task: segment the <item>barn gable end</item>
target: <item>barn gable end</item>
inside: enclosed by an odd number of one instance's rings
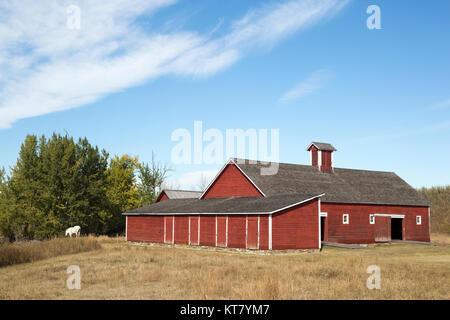
[[[262,192],[258,190],[257,186],[247,177],[244,174],[236,165],[233,161],[229,161],[217,176],[206,189],[200,199],[227,197],[239,196],[237,197],[260,196],[258,197],[264,196]]]

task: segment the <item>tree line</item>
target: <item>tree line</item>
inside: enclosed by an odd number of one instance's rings
[[[424,187],[418,190],[418,192],[425,196],[432,204],[431,209],[431,232],[450,234],[450,184],[445,186],[437,186],[429,188]]]
[[[151,163],[140,163],[138,158],[126,155],[109,157],[108,152],[90,144],[86,138],[76,141],[71,137],[54,133],[49,139],[44,136],[28,135],[21,146],[17,161],[7,176],[4,169],[0,169],[0,234],[12,240],[20,238],[31,239],[43,239],[63,234],[64,230],[70,226],[79,225],[83,233],[96,234],[120,234],[124,232],[125,220],[122,213],[130,209],[150,204],[154,202],[169,170],[166,165],[158,164],[153,157]]]

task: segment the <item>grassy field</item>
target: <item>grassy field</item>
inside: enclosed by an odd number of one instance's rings
[[[0,268],[0,299],[7,299],[450,299],[450,247],[403,244],[377,245],[361,250],[352,250],[326,247],[320,252],[291,254],[287,253],[268,255],[243,254],[163,247],[144,247],[128,245],[120,238],[104,238],[97,238],[102,246],[89,252],[63,255],[29,263],[19,264]],[[68,265],[78,265],[81,270],[81,290],[68,290],[66,286]],[[366,272],[368,265],[378,265],[381,269],[381,290],[367,290],[366,280],[370,276]],[[448,236],[441,235],[441,240],[448,241]]]
[[[8,265],[13,265],[21,263],[32,262],[66,254],[70,254],[89,251],[99,249],[101,248],[97,238],[93,237],[82,237],[77,239],[65,238],[59,238],[43,241],[32,241],[12,244],[7,242],[0,245],[0,267]]]

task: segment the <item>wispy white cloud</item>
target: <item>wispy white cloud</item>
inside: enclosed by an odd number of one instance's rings
[[[307,78],[295,85],[295,87],[283,94],[279,101],[282,102],[286,102],[300,99],[313,93],[325,86],[332,77],[333,76],[332,72],[328,70],[323,69],[312,73]]]
[[[76,2],[81,10],[81,30],[71,30],[66,27],[67,14],[66,10],[72,1],[39,0],[5,1],[0,3],[0,128],[8,128],[17,120],[68,109],[91,103],[108,94],[116,92],[166,74],[197,76],[209,76],[230,66],[250,50],[259,47],[270,47],[289,35],[336,14],[348,1],[328,0],[293,0],[266,6],[249,12],[241,19],[233,23],[224,35],[214,38],[215,31],[202,36],[193,31],[153,32],[140,27],[138,19],[144,17],[148,19],[160,9],[174,4],[177,0],[113,0],[103,1],[81,0]]]

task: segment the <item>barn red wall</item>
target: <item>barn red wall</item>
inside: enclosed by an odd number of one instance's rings
[[[217,216],[217,246],[222,247],[226,247],[227,243],[227,233],[226,235],[227,227],[227,216]]]
[[[428,207],[389,206],[377,205],[338,204],[337,204],[321,202],[321,211],[328,213],[327,221],[328,227],[328,241],[332,242],[351,243],[373,243],[375,240],[375,225],[370,224],[369,220],[370,214],[378,213],[391,214],[404,214],[403,225],[403,236],[405,240],[425,241],[430,242],[428,211]],[[342,224],[342,214],[349,213],[349,224]],[[416,225],[416,215],[422,216],[422,225]],[[377,217],[374,222],[377,223]]]
[[[331,152],[329,151],[322,151],[321,154],[322,161],[321,166],[321,170],[324,171],[328,171],[332,169],[331,156]]]
[[[199,216],[190,216],[190,244],[193,245],[198,245],[199,231],[198,227],[199,221]]]
[[[258,249],[258,244],[259,240],[258,233],[258,229],[259,225],[258,216],[247,216],[247,220],[246,225],[247,233],[246,237],[247,239],[246,244],[246,248],[253,249]]]
[[[209,216],[204,215],[206,216],[200,216],[200,245],[203,246],[215,246],[216,236],[215,238],[216,232],[216,216],[214,215]]]
[[[246,244],[246,216],[230,215],[228,219],[228,247],[233,248],[245,248]]]
[[[168,195],[167,197],[166,193],[162,193],[159,197],[156,202],[161,202],[167,200],[169,200]]]
[[[262,250],[268,250],[269,248],[269,219],[267,215],[263,216],[260,216],[260,247],[258,247]]]
[[[311,152],[311,165],[314,166],[318,167],[318,149],[316,147],[312,146],[307,150]]]
[[[204,198],[216,198],[220,197],[243,196],[263,196],[234,164],[228,164],[222,172],[217,178],[209,189],[203,197]]]
[[[139,241],[160,243],[164,242],[164,216],[127,216],[127,241],[134,241],[139,242]]]
[[[168,243],[172,243],[173,237],[173,216],[165,216],[165,242]]]
[[[272,249],[276,250],[291,249],[302,249],[319,248],[319,199],[315,199],[291,209],[288,209],[273,215],[272,220]]]
[[[175,216],[174,219],[175,226],[174,227],[175,232],[174,235],[174,243],[177,244],[189,244],[189,216]]]

